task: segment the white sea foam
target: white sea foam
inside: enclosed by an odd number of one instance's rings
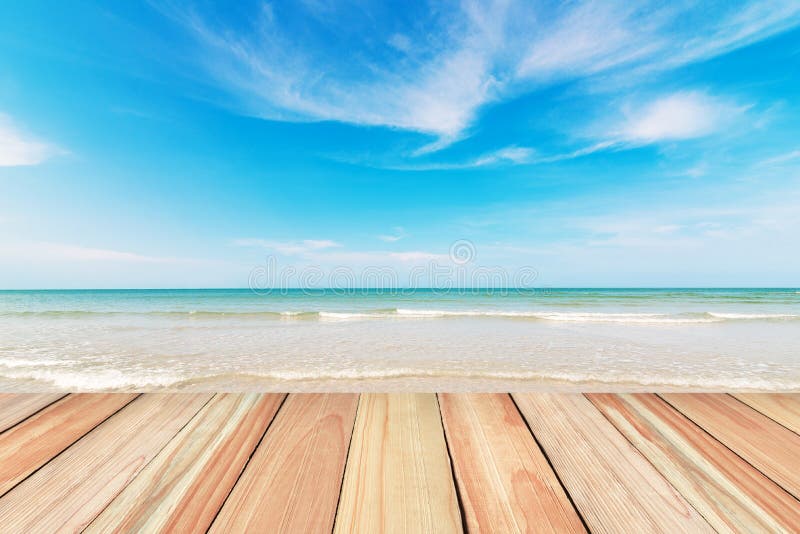
[[[709,312],[707,314],[715,318],[736,320],[737,319],[745,320],[768,319],[796,319],[800,318],[800,315],[790,314],[759,313],[731,313]]]
[[[78,363],[73,360],[43,360],[28,358],[23,359],[17,358],[0,358],[0,367],[13,368],[31,368],[48,367],[69,365]]]
[[[385,315],[378,313],[361,313],[339,312],[319,312],[318,315],[321,319],[345,321],[348,320],[356,320],[378,318]]]
[[[265,387],[296,387],[289,384],[318,383],[332,383],[357,384],[361,388],[371,381],[394,380],[445,380],[447,384],[458,384],[469,389],[469,385],[488,381],[527,382],[531,385],[608,387],[626,389],[662,387],[687,388],[699,390],[753,390],[792,391],[800,389],[800,381],[769,379],[758,376],[700,376],[688,373],[666,376],[655,376],[645,373],[588,371],[584,372],[536,371],[478,371],[391,367],[384,369],[362,369],[344,368],[340,370],[278,370],[262,373],[250,373],[198,376],[187,378],[164,372],[126,371],[109,369],[96,371],[29,369],[20,372],[0,373],[0,377],[39,382],[47,389],[87,391],[184,388],[188,385],[190,389],[203,390],[203,384],[213,385],[221,380],[233,383],[241,383],[246,388],[252,388],[253,383],[260,383]]]
[[[652,313],[610,313],[588,312],[555,312],[533,311],[494,311],[472,310],[427,310],[397,309],[398,316],[423,318],[428,317],[488,317],[525,318],[552,321],[575,322],[602,322],[623,323],[676,324],[709,323],[721,320],[706,316],[686,316]]]
[[[182,382],[183,378],[166,371],[137,371],[110,369],[95,370],[75,368],[67,369],[60,369],[51,367],[39,368],[28,368],[6,371],[0,371],[0,376],[17,380],[42,382],[58,390],[71,391],[91,391],[133,389],[150,389],[167,388]]]

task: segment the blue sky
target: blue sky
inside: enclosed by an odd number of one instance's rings
[[[797,2],[475,2],[385,3],[329,1],[211,3],[31,2],[0,5],[0,287],[243,287],[253,269],[273,255],[281,266],[351,267],[386,266],[404,272],[431,261],[445,261],[452,242],[466,238],[477,250],[474,266],[537,269],[541,286],[798,286],[800,279],[800,6]]]

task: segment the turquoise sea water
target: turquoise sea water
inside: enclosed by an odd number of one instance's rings
[[[224,290],[144,290],[0,291],[0,388],[16,390],[69,389],[364,389],[587,389],[687,388],[692,389],[800,389],[800,289],[542,289],[520,290],[288,290],[256,293],[248,289]]]

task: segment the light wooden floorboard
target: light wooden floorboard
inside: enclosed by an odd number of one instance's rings
[[[800,394],[735,394],[734,397],[794,432],[800,435]]]
[[[757,411],[726,394],[667,394],[662,396],[665,400],[767,476],[800,499],[800,436],[789,430]]]
[[[174,395],[148,394],[138,398],[15,487],[0,499],[0,524],[6,532],[73,532],[85,528],[135,476],[198,411],[212,395]]]
[[[0,432],[4,431],[64,396],[63,394],[6,394],[0,394]]]
[[[514,394],[515,400],[592,532],[713,532],[712,528],[697,512],[614,427],[583,395],[536,394]]]
[[[135,394],[74,394],[57,401],[0,435],[0,495],[5,493],[25,478],[135,398]]]
[[[555,475],[508,394],[441,394],[440,399],[443,419],[468,530],[474,532],[584,532],[584,527]]]
[[[436,394],[362,394],[360,401],[336,519],[335,533],[411,532],[442,533],[462,532],[461,520]]]
[[[248,464],[213,524],[210,532],[331,532],[358,401],[358,394],[290,394]]]
[[[800,505],[793,497],[654,394],[621,395],[594,394],[587,396],[616,427],[703,516],[719,532],[788,532],[800,525]]]
[[[534,393],[510,395],[412,394],[383,395],[331,394],[200,394],[79,394],[66,396],[0,395],[0,419],[10,426],[0,433],[0,483],[11,489],[0,495],[0,533],[77,532],[184,532],[204,531],[210,522],[214,532],[461,532],[581,532],[585,524],[595,532],[705,532],[713,527],[720,532],[800,532],[800,501],[791,494],[800,484],[800,436],[789,427],[796,422],[798,395],[682,394],[567,395]]]
[[[209,527],[278,409],[283,399],[284,394],[217,394],[159,453],[90,525],[86,532],[179,532],[204,531]]]

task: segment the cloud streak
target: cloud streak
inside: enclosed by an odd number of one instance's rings
[[[599,152],[613,150],[625,150],[658,143],[680,141],[701,138],[715,133],[744,113],[747,107],[698,91],[684,91],[661,96],[643,104],[625,106],[622,111],[622,118],[615,116],[594,127],[589,136],[597,138],[592,144],[569,152],[529,158],[525,163],[552,163],[582,157]],[[699,175],[702,169],[692,169],[688,174]]]
[[[486,153],[466,161],[437,162],[427,163],[418,163],[395,165],[375,165],[375,167],[389,170],[416,171],[459,170],[493,167],[505,165],[520,165],[539,162],[535,149],[528,147],[521,147],[513,145]]]
[[[393,228],[393,234],[384,234],[377,236],[379,240],[390,243],[396,242],[406,237],[406,233],[404,228],[398,226]]]
[[[706,136],[714,132],[731,119],[742,112],[744,108],[734,106],[704,93],[695,91],[674,93],[655,100],[638,109],[628,111],[626,120],[617,135],[620,139],[628,142],[647,144],[656,142],[689,139]]]
[[[449,256],[445,254],[417,250],[395,251],[365,250],[347,250],[339,243],[328,240],[301,240],[283,241],[255,238],[241,238],[232,240],[235,246],[264,249],[301,262],[313,262],[319,265],[334,266],[354,266],[358,265],[377,266],[383,266],[396,264],[405,266],[422,265],[432,261],[445,262],[449,261]],[[406,235],[401,228],[396,228],[399,234],[390,236],[379,236],[378,238],[387,242],[395,242]]]
[[[234,246],[262,248],[273,251],[286,256],[303,256],[322,250],[341,247],[343,245],[331,240],[314,240],[310,239],[295,241],[281,241],[256,238],[238,238],[233,241]]]
[[[243,113],[284,121],[336,121],[358,125],[389,127],[432,135],[433,141],[416,151],[416,156],[438,150],[467,135],[485,105],[569,79],[614,78],[618,83],[636,83],[642,73],[666,70],[719,55],[786,30],[800,24],[800,4],[778,0],[729,2],[713,5],[669,4],[647,1],[620,3],[587,1],[548,5],[513,1],[465,1],[411,14],[419,22],[408,26],[388,25],[372,5],[330,7],[322,17],[314,10],[296,12],[267,4],[250,18],[255,22],[245,27],[197,9],[161,8],[186,28],[195,39],[204,70],[233,98],[228,104]],[[646,128],[637,134],[648,135]]]
[[[18,242],[0,244],[0,252],[5,260],[84,262],[135,263],[163,264],[190,263],[196,261],[180,258],[149,256],[131,252],[82,246],[62,243],[40,242]]]
[[[16,126],[9,117],[0,113],[0,167],[37,165],[53,156],[65,153],[62,149],[25,133]]]

